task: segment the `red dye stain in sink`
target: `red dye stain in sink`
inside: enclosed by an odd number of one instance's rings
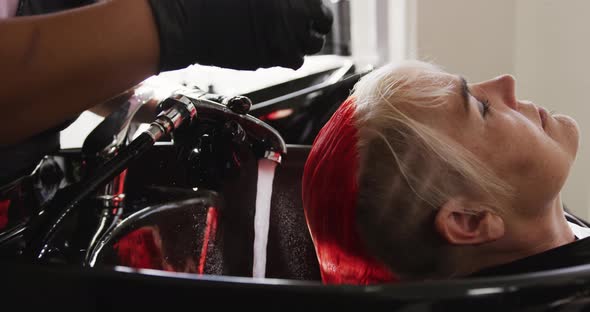
[[[8,212],[11,202],[10,200],[2,200],[4,201],[0,201],[0,230],[3,230],[8,224],[9,219],[8,218]]]

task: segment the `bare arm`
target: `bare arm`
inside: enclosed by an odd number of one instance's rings
[[[4,74],[0,76],[0,145],[16,143],[66,120],[93,106],[106,100],[130,88],[157,72],[159,55],[158,34],[147,0],[115,0],[57,14],[0,20],[0,67]]]
[[[102,117],[106,117],[117,109],[132,97],[135,91],[135,88],[127,90],[126,91],[106,101],[88,109],[90,111]],[[154,98],[142,105],[139,111],[134,115],[134,121],[144,123],[149,123],[153,122],[156,116],[157,107],[161,100],[162,99]]]
[[[89,108],[87,110],[103,117],[107,117],[110,114],[116,110],[128,100],[132,96],[134,92],[134,88],[125,91],[99,104]]]

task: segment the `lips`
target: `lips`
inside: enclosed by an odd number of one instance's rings
[[[546,126],[547,119],[549,115],[547,111],[543,108],[541,107],[537,107],[538,112],[540,117],[541,123],[541,127],[542,125],[543,130],[545,130]]]

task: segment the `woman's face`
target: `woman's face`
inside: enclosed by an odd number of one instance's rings
[[[572,118],[562,115],[552,115],[542,108],[529,101],[517,100],[515,96],[515,80],[512,76],[506,75],[482,82],[469,84],[459,76],[442,73],[440,79],[447,79],[454,84],[456,91],[443,105],[426,108],[418,108],[421,112],[414,117],[439,130],[469,150],[502,179],[511,185],[517,191],[511,206],[521,211],[534,212],[552,205],[564,184],[577,152],[579,139],[579,131],[576,123]]]

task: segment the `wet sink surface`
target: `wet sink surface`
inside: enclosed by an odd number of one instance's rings
[[[314,248],[306,224],[301,201],[301,180],[303,169],[309,150],[309,146],[290,145],[282,164],[276,169],[271,200],[270,221],[267,250],[266,271],[267,278],[319,281],[320,277]],[[209,254],[209,274],[246,277],[252,277],[254,229],[257,177],[257,163],[251,159],[245,159],[238,173],[214,191],[220,197],[215,200],[220,207],[217,228],[217,239]],[[151,207],[192,198],[210,190],[201,188],[196,191],[186,163],[177,161],[173,145],[157,146],[128,169],[127,195],[128,205],[126,216]],[[175,228],[170,220],[178,219],[177,226],[185,229],[179,229],[176,234],[162,238],[169,240],[168,245],[189,243],[180,243],[183,233],[188,233],[186,227],[198,228],[197,240],[201,243],[206,224],[207,214],[205,205],[194,209],[196,218],[193,223],[183,219],[187,212],[186,208],[160,215],[150,214],[150,222],[142,221],[146,229],[158,224],[162,227]],[[129,265],[125,261],[117,263],[111,255],[109,262],[102,265]],[[190,249],[201,250],[202,246],[192,242]],[[130,232],[139,228],[135,226],[125,231]]]

